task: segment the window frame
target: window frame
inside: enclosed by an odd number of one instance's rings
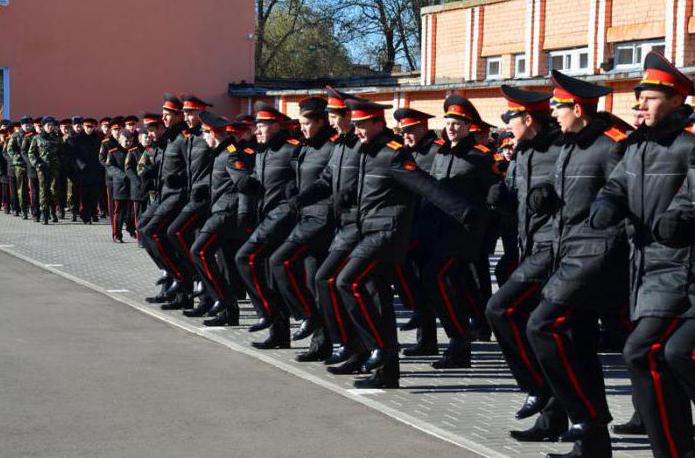
[[[7,119],[11,118],[10,99],[10,67],[0,67],[2,78],[0,78],[0,85],[2,85],[2,90],[3,98],[0,102],[2,102],[2,116]]]
[[[485,80],[498,80],[502,79],[502,56],[492,56],[486,58],[486,71]],[[497,63],[498,67],[498,72],[495,76],[490,74],[490,63]]]
[[[514,63],[514,78],[525,78],[529,76],[526,55],[526,53],[519,53],[513,55]],[[518,61],[522,59],[524,60],[524,71],[519,73],[518,69]]]
[[[665,40],[659,39],[654,39],[650,40],[644,40],[625,42],[615,43],[613,46],[613,56],[614,62],[613,69],[619,71],[638,70],[642,68],[645,56],[650,51],[655,47],[661,46],[665,46]],[[620,48],[625,49],[632,49],[633,55],[633,62],[628,64],[618,63],[617,60],[618,52]],[[635,62],[638,47],[640,50],[641,54],[639,62]]]
[[[574,48],[555,50],[547,52],[548,58],[548,70],[549,74],[555,67],[553,67],[552,62],[554,57],[563,56],[563,68],[557,69],[568,75],[584,75],[589,74],[591,70],[588,62],[589,54],[588,47],[582,47],[580,48]],[[581,54],[587,54],[587,68],[578,67],[581,61]],[[570,64],[569,68],[566,68],[567,58],[570,57]]]

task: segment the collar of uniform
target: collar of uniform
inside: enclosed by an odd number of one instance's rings
[[[220,153],[225,150],[228,146],[233,144],[238,150],[239,148],[235,142],[234,137],[230,135],[226,138],[216,147],[214,151],[216,155]]]
[[[449,142],[446,143],[439,151],[446,153],[447,152],[458,155],[462,155],[468,153],[477,143],[475,137],[472,133],[462,139],[458,144],[454,146]]]
[[[397,138],[391,129],[385,128],[379,135],[375,137],[373,141],[367,144],[363,144],[360,150],[362,152],[373,155],[377,154],[388,142],[392,141]]]
[[[553,120],[542,127],[540,131],[531,140],[520,141],[515,149],[518,150],[533,149],[537,151],[545,151],[554,143],[558,142],[561,133],[557,125]]]
[[[604,112],[598,112],[591,120],[582,130],[576,133],[568,133],[563,135],[563,143],[572,144],[576,144],[583,149],[587,148],[596,141],[596,140],[612,123],[608,114]]]
[[[284,130],[281,130],[271,137],[266,146],[273,150],[278,150],[285,144],[287,139],[289,138],[289,134]]]
[[[320,131],[312,138],[305,141],[305,143],[317,149],[324,145],[329,138],[333,136],[336,133],[331,127],[327,126]]]
[[[437,134],[433,130],[429,130],[423,138],[413,147],[413,151],[417,152],[424,155],[428,154],[433,143],[437,138]]]
[[[628,138],[635,140],[641,140],[654,141],[665,144],[669,144],[677,136],[692,122],[689,118],[693,113],[693,108],[689,105],[683,105],[670,114],[656,125],[652,127],[648,127],[643,125]]]

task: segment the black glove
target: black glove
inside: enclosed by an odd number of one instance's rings
[[[192,201],[198,203],[206,201],[209,198],[210,192],[209,186],[203,185],[202,186],[194,187],[192,191],[191,196]]]
[[[487,201],[488,206],[495,208],[494,207],[498,206],[504,194],[505,190],[504,183],[501,181],[494,184],[489,188],[486,201]]]
[[[340,208],[348,208],[352,206],[356,203],[357,197],[357,192],[355,188],[350,188],[348,189],[341,190],[339,197],[339,204]]]
[[[532,214],[547,215],[555,213],[560,208],[560,199],[556,193],[553,185],[549,183],[543,183],[530,189],[527,196],[527,205]]]
[[[656,240],[665,245],[676,248],[681,248],[695,243],[695,212],[682,210],[672,210],[664,213],[656,220],[653,230],[653,234]]]
[[[294,195],[288,199],[288,203],[290,211],[295,214],[299,213],[302,207],[301,201],[298,195]]]
[[[285,187],[284,192],[285,199],[290,199],[296,195],[297,195],[298,191],[296,184],[294,180],[292,180],[287,183]]]
[[[243,193],[252,194],[256,194],[262,192],[262,187],[260,183],[249,175],[243,174],[237,179],[236,184],[238,190]]]
[[[607,199],[603,198],[598,198],[592,205],[588,223],[591,228],[599,230],[605,229],[618,223],[622,218],[621,211],[614,203]]]

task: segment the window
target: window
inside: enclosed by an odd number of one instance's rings
[[[9,2],[9,0],[0,0],[0,6],[8,6]]]
[[[651,41],[647,42],[641,42],[621,43],[615,45],[614,60],[614,69],[621,70],[636,69],[641,68],[646,54],[653,50],[663,54],[665,47],[664,41]]]
[[[486,79],[501,79],[501,57],[491,57],[487,59],[486,70]]]
[[[514,78],[523,78],[528,76],[526,68],[526,54],[515,54],[514,57]]]
[[[1,117],[6,118],[10,118],[10,105],[9,68],[4,68],[0,67],[0,111]]]
[[[589,72],[589,57],[588,48],[579,48],[575,49],[555,51],[549,53],[549,70],[556,69],[568,74],[585,74]]]

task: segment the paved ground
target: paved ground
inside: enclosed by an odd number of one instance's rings
[[[380,413],[208,340],[180,331],[112,299],[5,254],[0,254],[0,288],[3,304],[0,337],[0,456],[85,457],[153,456],[162,457],[297,456],[461,456],[459,447],[417,431]]]
[[[247,303],[242,312],[242,328],[207,329],[201,326],[200,319],[187,319],[177,312],[164,312],[143,302],[141,298],[153,292],[152,285],[158,273],[143,251],[133,243],[118,245],[111,243],[108,227],[65,223],[47,227],[2,214],[0,218],[0,249],[82,284],[179,328],[226,346],[236,352],[217,347],[210,351],[241,358],[237,353],[243,353],[303,379],[299,382],[309,399],[327,395],[326,389],[379,411],[402,422],[484,456],[520,456],[537,457],[548,451],[566,451],[566,444],[522,444],[508,438],[508,430],[528,427],[531,421],[518,422],[513,419],[513,413],[523,400],[494,343],[474,344],[474,367],[464,370],[434,371],[429,364],[433,358],[402,359],[402,389],[365,393],[352,390],[350,377],[335,377],[327,374],[322,364],[298,364],[292,360],[297,349],[262,352],[252,349],[248,343],[257,336],[246,333],[245,326],[254,322],[254,315]],[[605,355],[604,360],[611,411],[617,421],[623,421],[631,415],[630,390],[624,367],[618,355]],[[616,457],[651,457],[645,438],[626,438],[614,437],[614,448]],[[295,423],[286,425],[274,416],[273,436],[290,442]],[[172,422],[186,439],[183,450],[193,436],[186,433],[185,421],[166,413],[164,423]],[[207,411],[232,404],[235,397],[232,393],[226,402],[207,395]],[[156,345],[159,338],[135,329],[131,340],[146,339],[161,351],[167,345]],[[287,389],[277,370],[267,370],[278,378],[268,378],[268,390]],[[193,357],[175,370],[189,371],[216,377],[195,366]],[[344,433],[340,440],[366,442],[356,429]],[[161,389],[163,380],[158,378],[144,383],[137,374],[131,382],[141,386],[152,384]],[[115,323],[126,325],[138,314],[122,312]],[[228,424],[235,424],[246,409],[236,405]],[[33,272],[28,280],[32,286],[42,284],[45,276]],[[193,339],[181,333],[173,333],[178,342],[185,347]],[[399,339],[404,343],[413,341],[414,333],[401,333]],[[349,423],[336,420],[338,425],[359,426],[357,420],[348,415]],[[221,380],[232,380],[225,373],[224,365],[217,365]],[[46,303],[60,307],[56,296],[48,295]],[[3,372],[0,376],[0,395],[6,388]],[[173,441],[162,440],[162,447],[176,448]],[[385,417],[377,417],[377,423],[394,424]],[[77,331],[87,325],[74,319]],[[104,331],[108,335],[112,330],[107,321]],[[247,439],[243,446],[254,444],[255,439]],[[295,407],[304,410],[304,405],[292,403]],[[220,386],[211,381],[204,386]],[[434,451],[439,455],[446,455],[447,451]],[[51,315],[47,321],[55,320],[58,315]],[[406,455],[416,454],[413,447]],[[245,408],[254,411],[254,407],[247,404]],[[228,435],[232,428],[222,428]],[[358,455],[369,452],[354,450]],[[457,449],[457,454],[466,453],[461,449]],[[326,447],[316,447],[323,453]],[[95,350],[106,350],[98,345]],[[442,333],[440,342],[446,342]],[[172,396],[171,403],[179,399]],[[162,434],[168,429],[161,427]]]

